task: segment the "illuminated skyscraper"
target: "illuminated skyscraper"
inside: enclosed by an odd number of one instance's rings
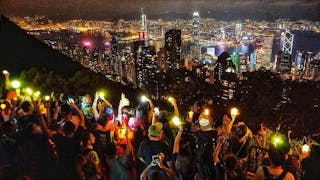
[[[138,33],[140,42],[141,41],[145,41],[145,43],[148,39],[147,30],[147,22],[146,15],[143,10],[143,8],[141,8],[141,27],[139,32]]]
[[[181,30],[171,29],[165,33],[165,53],[166,63],[169,69],[178,69],[182,67],[183,67],[183,63],[181,60]]]
[[[199,60],[200,60],[201,47],[200,46],[200,19],[199,12],[194,12],[193,15],[193,34],[192,34],[193,39],[193,43],[194,49],[193,47],[194,54],[193,52],[194,56],[193,58]]]
[[[119,53],[119,45],[117,39],[118,38],[114,35],[112,38],[111,45],[111,51],[112,55],[111,53],[112,58],[110,59],[112,59],[111,63],[112,63],[113,74],[116,75],[121,75],[121,61]]]
[[[240,23],[236,23],[235,26],[235,37],[238,41],[239,40],[241,39],[242,31],[242,24]]]
[[[146,15],[143,10],[143,8],[141,8],[141,30],[148,32],[147,31],[147,22]]]
[[[136,73],[134,74],[136,75],[135,82],[136,86],[140,88],[144,89],[144,85],[145,79],[144,73],[145,69],[144,66],[145,50],[145,46],[144,41],[135,41],[134,44],[134,53],[135,69]]]
[[[286,31],[282,33],[283,43],[284,41],[282,49],[283,53],[284,52],[292,55],[292,52],[294,40],[294,34],[290,33],[290,31],[288,30],[284,30]]]
[[[287,73],[291,72],[292,63],[291,58],[291,54],[290,54],[286,52],[282,52],[280,51],[277,57],[277,59],[275,65],[275,70],[276,72]]]

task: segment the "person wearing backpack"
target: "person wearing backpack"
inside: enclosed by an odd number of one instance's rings
[[[255,179],[258,180],[293,180],[295,179],[292,173],[289,172],[283,168],[283,165],[285,161],[287,153],[289,152],[290,148],[290,146],[288,142],[284,136],[281,136],[277,134],[278,138],[282,140],[278,140],[278,142],[272,142],[269,146],[268,154],[271,161],[271,165],[269,166],[262,166],[257,169]]]
[[[208,116],[203,113],[199,116],[199,120],[200,129],[197,134],[196,147],[195,153],[196,157],[196,166],[198,171],[199,177],[202,180],[210,180],[215,178],[215,174],[214,163],[212,160],[213,159],[214,143],[217,136],[217,132],[212,128],[212,123],[213,125],[212,119]]]
[[[100,159],[97,153],[93,148],[93,144],[95,143],[95,138],[92,133],[88,132],[90,131],[85,131],[82,135],[82,140],[81,142],[82,146],[80,149],[81,153],[77,155],[79,156],[78,157],[76,161],[76,168],[79,179],[93,180],[102,179],[102,175],[103,175],[100,162]]]

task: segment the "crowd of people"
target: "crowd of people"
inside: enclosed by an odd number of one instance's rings
[[[0,140],[0,179],[61,179],[72,180],[81,179],[85,180],[114,179],[124,180],[131,179],[195,179],[200,180],[225,179],[259,179],[320,179],[318,168],[319,162],[319,145],[309,137],[296,141],[290,139],[290,132],[286,136],[281,134],[279,128],[269,129],[262,124],[255,133],[243,122],[237,119],[238,111],[234,109],[220,119],[213,119],[215,111],[212,107],[212,101],[202,105],[196,104],[190,105],[190,112],[180,113],[175,99],[171,96],[167,100],[172,106],[172,110],[159,110],[148,97],[142,95],[140,105],[132,108],[128,99],[122,94],[117,108],[106,99],[102,93],[96,93],[94,98],[87,95],[77,97],[51,94],[51,97],[41,98],[24,92],[20,92],[1,101]]]

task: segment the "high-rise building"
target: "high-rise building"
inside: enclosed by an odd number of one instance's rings
[[[309,79],[314,80],[320,80],[320,55],[316,56],[315,56],[311,64],[312,68],[311,73],[311,78]]]
[[[288,53],[280,51],[277,57],[276,66],[276,72],[286,73],[290,73],[291,71],[292,64],[291,55]]]
[[[151,95],[154,94],[156,86],[156,74],[158,70],[156,54],[156,51],[154,46],[150,46],[146,47],[144,41],[135,41],[134,44],[134,57],[135,63],[136,77],[135,84],[140,88],[144,90]]]
[[[121,61],[119,51],[119,45],[116,37],[115,34],[112,38],[111,43],[111,53],[112,59],[111,57],[112,62],[111,60],[111,65],[113,70],[112,74],[115,75],[121,75]]]
[[[242,35],[242,24],[240,23],[236,23],[235,26],[235,35],[234,35],[237,40],[240,40]]]
[[[283,45],[282,50],[284,52],[292,55],[292,52],[294,40],[294,34],[290,33],[290,31],[288,30],[284,30],[286,31],[281,34],[282,35],[283,43],[284,41]]]
[[[147,19],[146,15],[143,10],[143,8],[141,8],[141,26],[138,36],[139,34],[139,40],[142,41],[146,41],[147,43],[148,38],[147,23]]]
[[[270,69],[271,67],[272,50],[273,40],[273,36],[265,36],[263,40],[263,42],[261,42],[261,46],[259,46],[256,50],[256,65],[255,69],[259,69],[262,67],[267,68],[265,69]]]
[[[134,83],[135,81],[136,86],[143,89],[144,87],[144,80],[145,82],[144,75],[144,65],[145,49],[145,45],[144,41],[135,41],[134,44],[134,56],[136,76]]]
[[[237,52],[233,52],[233,54],[231,56],[232,61],[235,66],[235,70],[238,74],[239,70],[239,65],[240,67],[239,58],[239,54]]]
[[[220,81],[224,79],[227,74],[231,73],[235,74],[236,73],[236,69],[234,63],[233,65],[232,59],[228,53],[227,52],[223,52],[222,54],[218,56],[218,58],[214,71],[214,75],[215,81]]]
[[[168,67],[166,61],[166,53],[165,48],[160,48],[160,49],[157,54],[157,63],[159,68],[164,71],[164,70],[168,69]]]
[[[181,60],[181,30],[171,29],[172,30],[168,30],[165,34],[165,45],[164,50],[165,48],[165,53],[166,63],[169,69],[178,69],[182,67],[183,67],[184,62],[182,61]]]
[[[141,30],[148,32],[147,31],[147,18],[145,13],[144,12],[142,7],[141,9]]]
[[[313,60],[313,56],[314,56],[313,52],[306,52],[308,53],[304,53],[302,57],[303,57],[303,65],[304,63],[303,68],[303,78],[308,79],[310,79],[312,69],[311,68],[311,63]]]
[[[279,51],[281,51],[283,46],[283,41],[280,35],[278,34],[273,38],[272,47],[271,62],[271,63],[275,63],[276,59],[277,54],[278,56]]]
[[[302,70],[303,68],[303,57],[302,59],[303,52],[297,51],[296,54],[295,59],[295,63],[298,70]]]
[[[193,50],[194,57],[192,57],[193,59],[200,60],[201,51],[200,40],[200,19],[199,12],[194,12],[193,15],[193,31],[192,35],[193,45],[194,46],[192,50]]]
[[[244,72],[247,72],[248,70],[248,59],[249,59],[248,55],[243,53],[239,53],[239,72],[240,74]]]
[[[214,70],[214,75],[215,81],[221,85],[221,92],[220,96],[222,105],[227,106],[234,98],[237,78],[235,65],[233,64],[232,59],[228,53],[224,52],[222,54],[218,56],[218,58],[215,69]]]
[[[257,54],[255,51],[251,53],[250,56],[249,67],[250,71],[251,71],[255,70],[256,66],[256,60]]]

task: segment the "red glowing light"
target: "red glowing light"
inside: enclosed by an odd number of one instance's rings
[[[92,40],[87,38],[88,39],[83,39],[81,43],[82,45],[83,46],[90,49],[93,48],[94,44]]]
[[[87,42],[82,43],[86,46],[91,46],[91,43],[86,41]]]

